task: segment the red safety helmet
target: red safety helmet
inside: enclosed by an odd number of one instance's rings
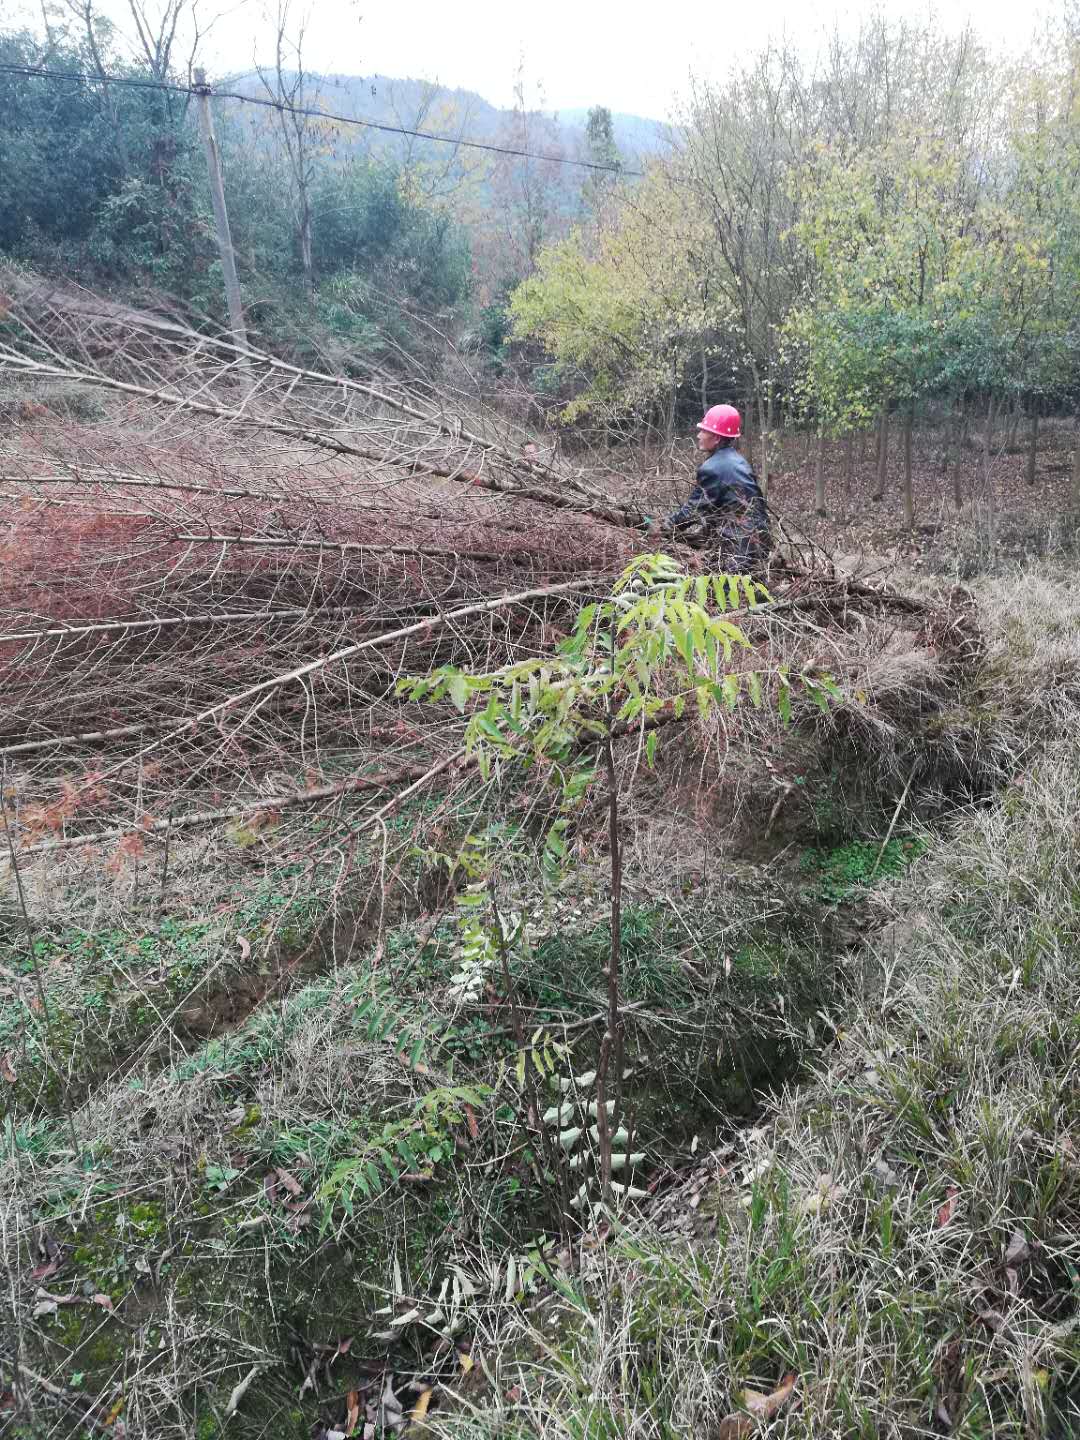
[[[696,428],[724,438],[739,438],[741,434],[741,419],[739,411],[732,406],[725,404],[720,404],[710,407]]]

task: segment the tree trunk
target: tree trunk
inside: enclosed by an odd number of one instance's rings
[[[991,394],[988,404],[983,440],[981,467],[981,483],[985,492],[989,493],[991,477],[991,451],[994,423],[996,412],[996,397]]]
[[[229,223],[220,162],[220,155],[213,126],[208,87],[205,81],[205,73],[200,69],[195,71],[195,79],[199,94],[199,122],[207,161],[219,254],[223,275],[233,344],[246,351],[248,342]],[[246,358],[241,360],[240,369],[246,378],[249,363]]]
[[[953,499],[956,510],[961,511],[963,504],[962,462],[965,421],[965,399],[961,394],[959,408],[954,423],[955,453],[953,457]]]
[[[995,506],[992,482],[991,450],[996,409],[996,398],[992,392],[988,404],[984,436],[981,469],[981,484],[986,513],[986,531],[987,551],[990,561],[994,559],[996,544]]]
[[[743,410],[744,421],[743,436],[743,444],[748,464],[754,470],[754,450],[751,423],[753,401],[752,396],[748,396]]]
[[[913,409],[909,408],[905,415],[903,431],[904,464],[903,481],[903,496],[905,527],[909,530],[914,529],[915,517],[912,468],[912,451]]]
[[[301,209],[299,229],[301,260],[306,293],[309,300],[313,302],[315,297],[315,283],[312,244],[312,219],[309,201],[305,188],[301,196]]]
[[[1036,403],[1032,410],[1030,435],[1027,464],[1026,479],[1028,486],[1031,487],[1035,486],[1039,419],[1039,411]]]
[[[846,515],[850,509],[851,495],[854,473],[854,432],[849,431],[845,438],[844,475],[844,510]]]
[[[760,469],[758,473],[760,487],[763,495],[767,497],[769,482],[769,454],[768,421],[764,399],[759,390],[757,398],[759,424],[760,458]]]
[[[610,949],[605,973],[608,1005],[607,1024],[602,1040],[596,1070],[597,1130],[602,1185],[606,1202],[611,1202],[612,1136],[619,1128],[622,1096],[623,1066],[623,1028],[620,1013],[622,856],[622,839],[618,800],[618,781],[611,736],[615,709],[609,701],[608,726],[604,748],[609,790],[608,801],[608,821],[610,864]],[[607,1109],[610,1073],[614,1073],[611,1090],[614,1103],[609,1122]]]
[[[877,471],[876,484],[872,499],[880,502],[884,497],[887,472],[889,421],[888,404],[886,401],[882,407],[879,424]]]
[[[817,438],[817,448],[815,470],[815,503],[816,513],[823,517],[827,515],[824,465],[825,457],[825,439],[823,431],[819,431]]]
[[[709,409],[708,398],[708,359],[706,347],[702,344],[701,353],[701,388],[700,395],[702,412],[703,414]]]

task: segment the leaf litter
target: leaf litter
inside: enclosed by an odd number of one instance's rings
[[[742,1440],[753,1435],[760,1425],[773,1419],[788,1404],[794,1393],[798,1377],[793,1373],[789,1373],[775,1390],[766,1395],[747,1388],[736,1398],[747,1413],[731,1413],[723,1419],[714,1433],[717,1440]]]

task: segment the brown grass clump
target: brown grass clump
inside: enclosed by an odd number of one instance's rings
[[[778,1099],[764,1123],[689,1176],[684,1189],[616,1234],[568,1292],[551,1296],[525,1321],[502,1314],[492,1321],[486,1352],[502,1357],[484,1413],[445,1424],[445,1436],[492,1436],[508,1423],[545,1440],[581,1435],[743,1435],[742,1390],[770,1392],[790,1373],[797,1383],[781,1418],[787,1435],[1066,1437],[1080,1433],[1080,1346],[1077,1327],[1080,1262],[1080,1058],[1077,896],[1080,892],[1080,726],[1078,608],[1070,587],[1036,572],[982,597],[990,629],[985,695],[1013,715],[1011,743],[1024,768],[1004,795],[959,817],[934,841],[906,882],[877,904],[880,929],[865,942],[861,966],[865,989],[832,1017],[837,1039],[822,1055],[814,1078]]]

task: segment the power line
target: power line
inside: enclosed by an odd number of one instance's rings
[[[28,65],[0,64],[0,73],[54,81],[108,84],[193,96],[208,94],[214,98],[265,107],[282,113],[331,121],[342,124],[519,158],[588,169],[592,171],[610,173],[629,178],[643,178],[643,172],[625,169],[621,166],[502,146],[491,143],[432,133],[306,107],[298,107],[271,98],[246,95],[238,92],[217,90],[209,86],[186,86],[170,82],[122,76],[81,72],[61,72]]]

